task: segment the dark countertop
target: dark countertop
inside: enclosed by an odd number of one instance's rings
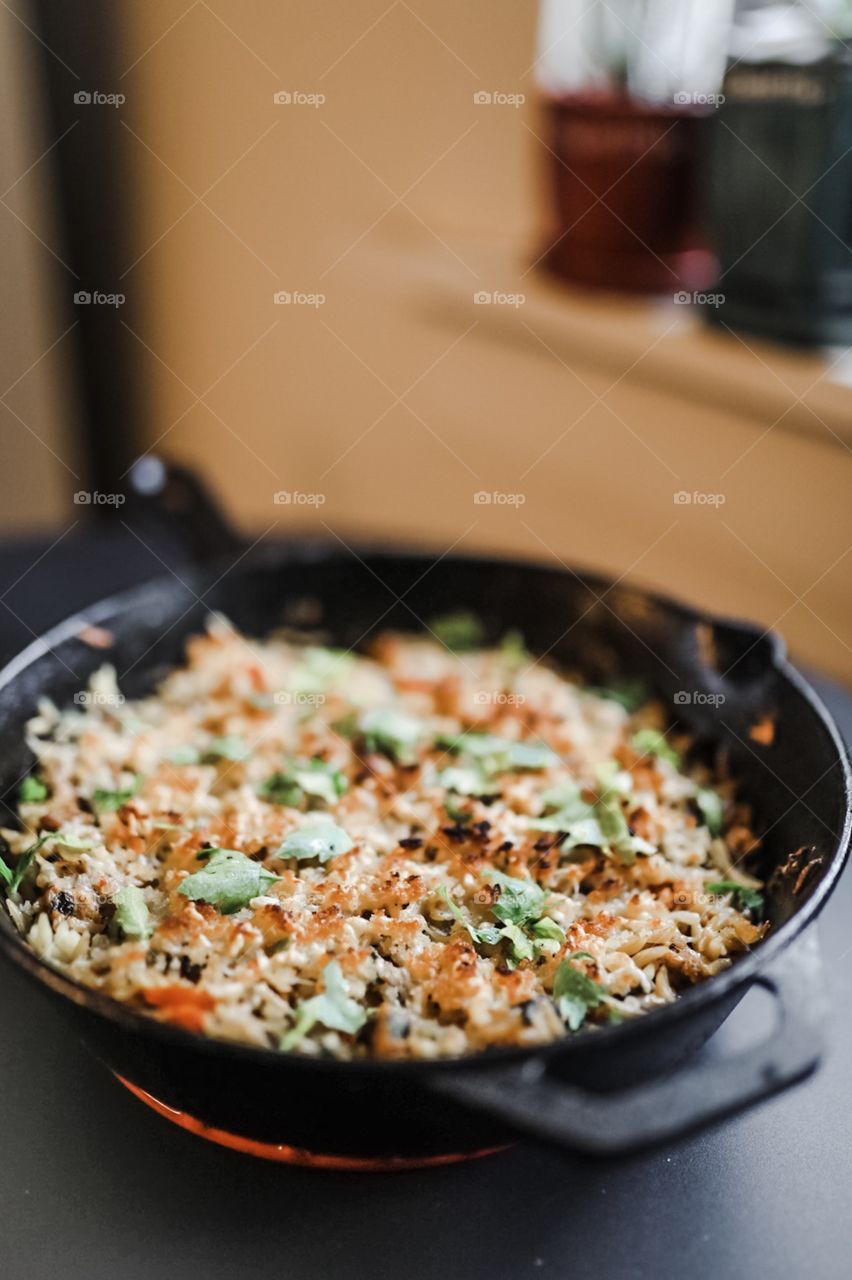
[[[90,1057],[39,993],[5,966],[0,987],[0,1221],[0,1274],[8,1280],[43,1280],[50,1275],[148,1280],[150,1276],[225,1278],[249,1269],[256,1277],[412,1277],[561,1277],[619,1280],[625,1277],[741,1277],[762,1274],[781,1280],[829,1280],[849,1274],[852,1251],[852,1072],[852,926],[852,875],[846,872],[819,925],[832,1006],[830,1051],[820,1071],[802,1086],[712,1130],[658,1151],[609,1163],[573,1158],[531,1143],[467,1164],[393,1175],[299,1170],[238,1156],[176,1129],[134,1100]],[[129,533],[73,532],[35,564],[48,542],[0,548],[0,656],[6,657],[38,630],[99,595],[161,572],[160,564]],[[816,679],[847,739],[852,743],[852,694]],[[757,995],[747,997],[720,1035],[733,1044]]]

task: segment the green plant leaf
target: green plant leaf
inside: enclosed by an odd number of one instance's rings
[[[336,824],[330,815],[322,813],[307,814],[302,820],[299,827],[286,837],[279,850],[279,856],[283,858],[294,858],[302,860],[317,858],[321,863],[352,850],[353,841],[345,830]]]
[[[31,774],[22,780],[19,790],[19,799],[21,803],[39,803],[45,800],[49,794],[46,786],[40,779]]]
[[[6,884],[8,893],[16,893],[33,862],[38,851],[50,837],[42,836],[18,856],[15,867],[10,869],[0,857],[0,879]]]
[[[332,765],[320,758],[307,761],[294,761],[286,770],[277,772],[258,787],[258,793],[262,798],[274,803],[297,807],[301,804],[305,796],[316,798],[331,806],[345,793],[348,785],[346,777]]]
[[[196,747],[186,744],[177,747],[166,755],[166,761],[177,766],[195,765],[199,763],[201,758],[199,750]]]
[[[359,717],[358,726],[367,751],[383,754],[400,765],[415,763],[417,758],[416,749],[424,730],[420,720],[403,712],[390,708],[375,708],[363,712]]]
[[[499,921],[522,926],[530,921],[541,918],[543,908],[549,896],[547,892],[531,879],[514,878],[495,870],[487,871],[488,880],[500,887],[500,895],[491,907],[492,912]]]
[[[667,761],[675,767],[679,767],[681,760],[678,751],[670,745],[664,734],[648,727],[635,732],[631,740],[634,749],[642,755],[649,755]]]
[[[187,876],[179,886],[178,892],[190,900],[205,902],[216,907],[223,914],[230,914],[243,908],[254,898],[263,894],[267,888],[279,878],[266,870],[260,864],[238,851],[219,848],[211,850],[203,868]]]
[[[126,788],[114,790],[96,788],[92,795],[92,805],[94,810],[99,816],[109,812],[113,812],[132,799],[139,791],[142,781],[141,777],[137,775],[132,783]]]
[[[428,624],[428,629],[439,642],[452,651],[457,652],[465,652],[481,647],[484,641],[484,629],[481,622],[473,612],[467,609],[461,609],[433,619]]]
[[[324,986],[323,992],[301,1003],[298,1008],[294,1025],[281,1039],[280,1048],[285,1052],[299,1044],[318,1022],[329,1029],[355,1035],[367,1021],[367,1013],[358,1002],[348,995],[346,983],[338,961],[332,960],[325,967],[322,974]]]
[[[575,953],[560,964],[555,976],[552,994],[560,1015],[572,1031],[578,1030],[582,1025],[589,1011],[600,1005],[606,993],[603,987],[571,964],[569,960],[583,957],[588,953]]]
[[[202,758],[205,763],[215,762],[221,760],[239,762],[248,758],[252,751],[238,735],[226,735],[211,740],[204,749]]]
[[[117,926],[126,938],[131,939],[146,940],[151,934],[152,930],[150,925],[148,908],[141,888],[134,885],[125,885],[114,895],[113,900],[116,910],[113,918]]]
[[[752,888],[744,886],[733,880],[720,880],[706,885],[706,891],[718,895],[732,895],[740,910],[747,912],[759,912],[763,909],[764,897],[762,893]]]
[[[722,833],[724,806],[721,796],[715,790],[708,788],[701,788],[696,792],[695,801],[704,820],[705,825],[714,837],[718,836]]]
[[[649,694],[647,688],[641,680],[629,679],[614,679],[608,685],[589,687],[587,691],[592,694],[619,703],[629,714],[633,714],[648,700]]]

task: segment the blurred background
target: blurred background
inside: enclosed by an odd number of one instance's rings
[[[0,539],[16,550],[15,573],[47,584],[70,563],[84,574],[94,539],[124,538],[145,574],[163,572],[157,556],[125,530],[127,470],[136,456],[154,452],[196,468],[249,541],[310,531],[332,539],[503,553],[597,568],[781,630],[797,657],[847,681],[852,677],[849,594],[852,541],[852,4],[663,0],[361,0],[345,6],[326,0],[4,0],[0,7],[0,273],[5,329],[0,358]]]

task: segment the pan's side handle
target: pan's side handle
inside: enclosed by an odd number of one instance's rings
[[[624,1153],[673,1139],[740,1110],[786,1088],[807,1076],[817,1065],[821,1056],[824,1013],[824,982],[816,937],[811,935],[782,956],[755,980],[775,996],[780,1016],[775,1029],[762,1043],[720,1061],[698,1055],[664,1078],[613,1093],[596,1093],[552,1078],[541,1061],[534,1059],[518,1067],[473,1070],[436,1076],[433,1087],[443,1095],[499,1118],[521,1132],[574,1151],[605,1155]]]
[[[245,545],[201,479],[190,469],[147,453],[135,461],[128,474],[129,506],[127,514],[134,523],[158,526],[179,540],[193,559],[204,562],[241,551]]]

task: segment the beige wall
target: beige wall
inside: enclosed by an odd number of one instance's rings
[[[0,312],[3,318],[0,366],[0,529],[20,531],[41,529],[67,520],[71,494],[79,485],[79,465],[73,431],[74,408],[69,371],[72,335],[53,305],[62,289],[73,290],[73,276],[62,263],[64,253],[52,213],[53,201],[48,167],[40,160],[53,141],[35,92],[36,74],[34,41],[6,5],[0,8]]]
[[[146,387],[149,443],[202,468],[240,523],[257,533],[313,524],[338,534],[421,542],[443,553],[451,544],[568,560],[642,578],[699,602],[781,626],[799,654],[849,678],[852,673],[848,604],[852,538],[849,391],[820,378],[826,362],[692,331],[679,308],[593,299],[555,290],[523,271],[543,242],[533,78],[534,6],[511,0],[399,3],[198,3],[189,8],[154,0],[126,5],[122,118],[135,179],[136,260],[125,278],[127,297],[138,306],[138,365]],[[474,306],[480,289],[526,293],[519,309]],[[273,105],[276,89],[325,94],[322,107]],[[476,90],[527,94],[525,107],[474,105]],[[321,307],[273,304],[277,289],[326,295]],[[724,506],[675,505],[680,490],[724,494]],[[477,490],[521,493],[523,506],[474,504]],[[320,507],[275,505],[280,490],[322,494]]]

